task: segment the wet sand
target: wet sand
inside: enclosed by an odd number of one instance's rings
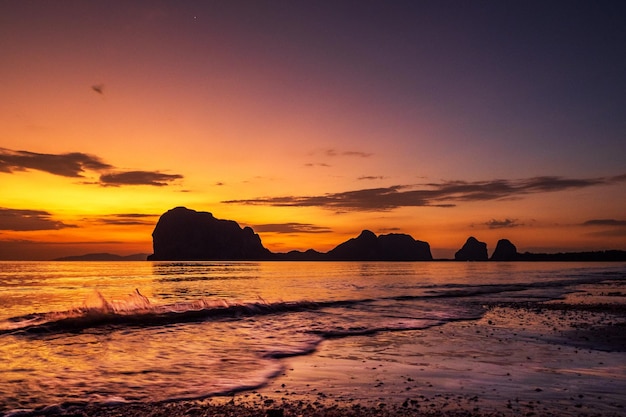
[[[80,407],[51,407],[28,415],[103,416],[339,416],[626,416],[626,292],[603,284],[580,289],[563,300],[544,303],[508,302],[485,305],[487,312],[480,320],[455,322],[421,331],[382,333],[374,335],[328,340],[313,355],[285,359],[285,371],[266,386],[256,390],[202,400],[151,404],[133,404]]]
[[[548,308],[535,306],[519,308],[495,306],[478,322],[457,322],[423,332],[389,333],[356,340],[328,341],[315,356],[294,359],[283,376],[258,392],[262,395],[280,401],[287,400],[346,406],[357,404],[377,409],[389,407],[398,411],[398,415],[406,415],[406,411],[469,413],[473,415],[626,415],[626,313],[623,307],[578,306],[574,309],[568,304],[552,305]]]

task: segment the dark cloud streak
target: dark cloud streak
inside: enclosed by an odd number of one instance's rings
[[[256,232],[269,232],[285,234],[294,233],[331,233],[332,229],[323,226],[319,226],[311,224],[305,223],[278,223],[276,224],[263,224],[251,226]]]
[[[14,151],[0,147],[0,172],[11,173],[18,171],[24,171],[30,169],[37,170],[60,176],[78,178],[83,177],[83,173],[87,170],[101,171],[113,168],[112,166],[102,161],[99,157],[83,153],[47,154],[37,153],[20,150],[21,151]]]
[[[116,214],[104,216],[96,221],[101,224],[112,225],[121,225],[125,226],[130,225],[154,225],[159,216],[154,214],[130,213],[125,213],[121,214]]]
[[[18,209],[0,208],[0,230],[21,231],[54,230],[77,227],[77,226],[64,223],[60,221],[53,220],[49,212],[37,210],[24,210]]]
[[[166,174],[158,172],[144,171],[128,171],[124,172],[104,174],[100,176],[100,184],[104,186],[140,185],[165,186],[169,183],[178,179],[182,179],[183,175],[173,174]]]
[[[370,153],[361,151],[340,151],[333,148],[328,148],[330,149],[321,150],[321,155],[327,158],[345,157],[368,158],[374,154]],[[312,162],[310,163],[306,163],[305,166],[310,167],[329,167],[333,166],[325,162]],[[310,155],[319,155],[320,151],[310,152]]]
[[[592,219],[580,224],[585,227],[597,228],[602,229],[587,233],[588,236],[601,237],[626,237],[626,220],[608,219]]]
[[[346,156],[354,157],[367,158],[368,158],[372,156],[374,154],[360,151],[340,151],[330,148],[332,149],[326,149],[323,154],[329,157]]]
[[[626,225],[626,220],[604,219],[592,219],[594,220],[589,220],[583,223],[584,226],[620,226],[625,227]]]
[[[115,167],[102,161],[102,159],[96,156],[79,152],[59,154],[46,154],[23,151],[15,151],[0,147],[0,172],[11,173],[29,170],[37,170],[60,176],[74,178],[84,178],[85,171],[93,171],[101,173],[99,184],[105,186],[139,185],[164,186],[177,179],[182,179],[183,175],[173,174],[165,174],[158,171],[131,171],[113,172]],[[85,185],[94,183],[86,181]]]
[[[489,229],[511,228],[522,226],[522,224],[517,222],[517,219],[511,219],[505,218],[507,219],[501,220],[492,219],[484,224],[491,228]]]
[[[306,163],[305,166],[308,167],[330,167],[332,166],[326,163]]]
[[[335,210],[362,211],[387,211],[402,207],[453,207],[459,202],[487,201],[512,199],[531,194],[569,190],[616,183],[626,181],[626,176],[621,176],[575,179],[552,176],[545,176],[516,180],[499,179],[488,181],[448,181],[416,185],[396,185],[388,187],[364,189],[313,196],[297,196],[261,197],[250,199],[222,201],[223,203],[288,207],[319,207]]]

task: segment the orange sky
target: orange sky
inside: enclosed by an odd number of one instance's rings
[[[498,3],[425,2],[302,4],[298,2],[169,2],[147,1],[101,2],[23,2],[0,3],[0,47],[3,57],[0,67],[0,259],[42,259],[96,252],[151,253],[151,233],[160,214],[176,206],[211,212],[218,218],[233,219],[258,231],[269,250],[314,249],[325,251],[367,228],[377,233],[403,232],[430,243],[434,257],[451,257],[470,235],[488,243],[490,253],[499,238],[509,238],[522,251],[626,249],[626,98],[625,7],[607,1],[571,7],[568,3],[535,3],[506,7]]]

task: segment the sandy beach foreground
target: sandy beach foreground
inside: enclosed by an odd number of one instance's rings
[[[119,416],[361,416],[626,416],[626,292],[602,286],[584,288],[562,300],[543,303],[514,302],[485,305],[487,312],[480,320],[455,322],[421,331],[387,332],[365,337],[339,338],[326,341],[313,355],[286,358],[284,372],[267,385],[256,390],[200,400],[160,403],[58,406],[13,415]]]

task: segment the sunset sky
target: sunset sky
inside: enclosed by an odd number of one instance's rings
[[[470,235],[488,244],[490,255],[499,238],[509,238],[522,252],[626,249],[626,2],[602,1],[36,1],[0,1],[0,259],[44,259],[105,251],[122,255],[152,252],[151,233],[161,213],[180,205],[253,227],[269,250],[280,252],[296,249],[326,251],[368,228],[377,234],[403,232],[430,243],[434,257],[452,257]]]

